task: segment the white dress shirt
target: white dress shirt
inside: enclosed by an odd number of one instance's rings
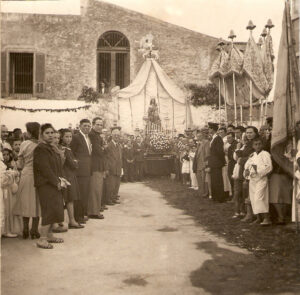
[[[89,154],[91,154],[92,148],[90,140],[88,136],[89,135],[84,134],[81,130],[79,132],[82,134],[86,142],[88,148]]]

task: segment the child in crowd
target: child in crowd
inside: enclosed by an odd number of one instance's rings
[[[244,217],[245,213],[245,207],[242,188],[243,186],[243,178],[241,175],[240,171],[241,167],[239,163],[239,159],[241,158],[241,154],[242,154],[240,150],[238,150],[234,153],[234,157],[236,161],[233,172],[232,176],[233,180],[233,187],[234,197],[233,195],[235,207],[235,213],[232,218]]]
[[[197,180],[196,173],[193,172],[193,162],[195,157],[196,151],[196,146],[194,145],[192,146],[191,147],[189,152],[190,166],[190,173],[191,189],[198,190],[198,184]]]
[[[7,170],[13,169],[11,170],[17,170],[17,166],[15,161],[13,159],[13,152],[10,150],[6,148],[4,148],[2,152],[3,156],[3,161],[7,168]]]
[[[189,153],[189,149],[187,145],[185,145],[184,150],[181,157],[182,168],[181,172],[182,172],[183,183],[184,185],[188,185],[189,183],[190,164]]]
[[[15,138],[12,140],[12,144],[11,147],[12,145],[13,157],[14,161],[17,162],[18,158],[19,150],[20,152],[20,147],[22,142],[20,138]]]
[[[249,178],[249,191],[250,199],[253,211],[257,218],[253,223],[257,224],[258,222],[262,225],[270,225],[271,223],[269,213],[269,196],[268,179],[268,175],[272,170],[272,163],[270,154],[266,151],[263,150],[263,140],[259,137],[253,140],[253,148],[255,151],[249,158],[245,164],[244,177]]]

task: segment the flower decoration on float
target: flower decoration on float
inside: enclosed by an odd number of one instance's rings
[[[164,133],[160,132],[157,132],[150,134],[150,142],[149,140],[150,147],[153,152],[159,152],[161,153],[170,151],[171,146],[171,142],[170,140]]]

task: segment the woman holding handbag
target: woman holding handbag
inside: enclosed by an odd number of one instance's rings
[[[42,217],[42,225],[40,230],[41,234],[40,238],[37,243],[37,247],[45,249],[52,249],[53,247],[51,243],[64,243],[63,239],[54,237],[52,231],[53,225],[56,223],[62,223],[64,220],[64,207],[62,193],[62,189],[66,187],[65,183],[66,183],[65,179],[63,178],[62,163],[60,156],[54,149],[52,144],[55,131],[52,125],[48,123],[41,125],[41,141],[34,151],[33,164],[34,178],[34,182],[38,195],[41,207]]]

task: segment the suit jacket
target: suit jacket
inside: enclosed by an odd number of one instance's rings
[[[234,168],[234,167],[236,163],[236,162],[233,157],[233,155],[236,149],[237,143],[238,142],[234,140],[232,144],[229,146],[227,156],[228,154],[228,174],[231,178]]]
[[[202,140],[198,145],[193,162],[193,172],[196,173],[198,169],[198,171],[202,170],[206,168],[206,161],[207,161],[209,157],[210,149],[209,141],[207,140]]]
[[[112,141],[109,142],[107,149],[107,155],[105,163],[106,170],[108,170],[109,174],[109,175],[120,176],[121,176],[122,166],[122,146],[121,148],[120,144],[114,145],[116,144]]]
[[[35,149],[33,155],[33,160],[34,182],[35,186],[38,187],[42,186],[46,184],[49,184],[57,188],[58,183],[60,182],[59,177],[63,177],[62,167],[62,163],[60,157],[52,148],[49,144],[43,143],[39,143]]]
[[[208,166],[211,168],[222,168],[225,164],[226,163],[225,161],[224,144],[222,139],[218,134],[212,141],[210,144],[210,155],[208,159]]]
[[[101,172],[105,170],[104,158],[106,153],[105,149],[104,148],[104,142],[99,133],[98,133],[92,129],[90,133],[89,132],[89,137],[92,145],[91,164],[92,173],[93,172],[97,171]]]
[[[78,170],[76,171],[76,175],[80,177],[87,177],[91,175],[91,156],[86,142],[85,139],[81,133],[79,133],[74,135],[70,146],[75,157],[78,161]]]
[[[245,163],[246,163],[249,157],[254,151],[253,146],[252,148],[253,141],[247,141],[243,148],[243,149],[239,150],[241,151],[241,158],[240,163],[239,176],[242,180],[243,179],[243,175]]]
[[[143,162],[144,160],[145,147],[144,143],[139,143],[141,144],[135,143],[134,143],[135,159],[138,162]]]

